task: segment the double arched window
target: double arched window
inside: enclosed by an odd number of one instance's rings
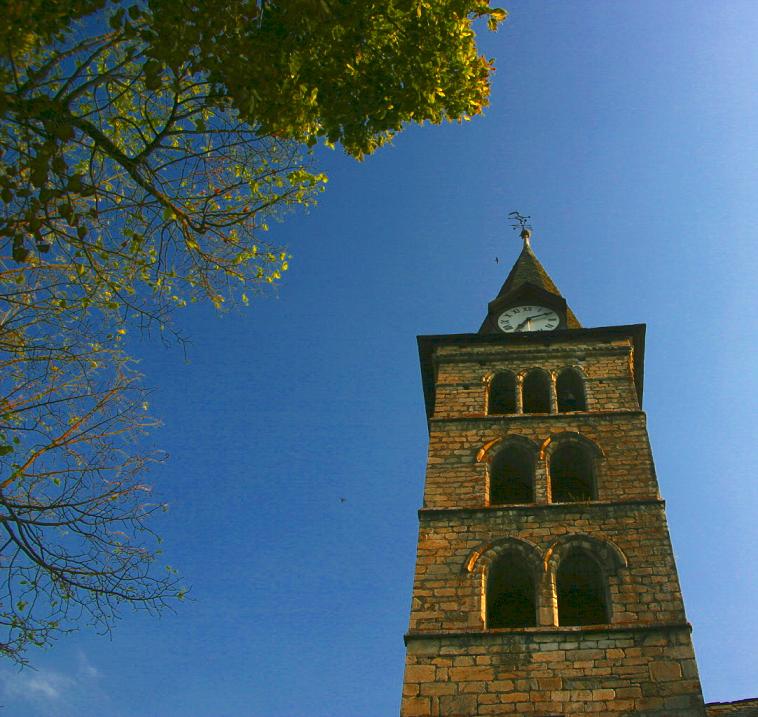
[[[546,626],[584,626],[612,623],[609,582],[628,563],[623,553],[612,543],[589,536],[573,534],[560,537],[543,554],[533,543],[522,539],[504,538],[474,553],[468,563],[468,571],[480,573],[484,581],[484,613],[485,627],[489,629]],[[476,569],[477,561],[481,556],[485,556]]]
[[[602,454],[595,444],[575,433],[561,433],[546,441],[546,448],[540,453],[536,444],[522,436],[512,435],[500,441],[492,442],[498,444],[493,457],[487,459],[487,449],[481,450],[477,460],[490,462],[488,476],[487,505],[522,504],[540,502],[567,503],[592,501],[598,499],[597,478],[599,460]]]

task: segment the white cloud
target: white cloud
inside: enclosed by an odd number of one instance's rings
[[[77,712],[76,706],[84,700],[88,702],[94,698],[108,700],[98,685],[100,672],[89,660],[84,652],[78,651],[76,668],[70,674],[41,667],[36,669],[29,667],[19,669],[8,667],[0,668],[0,703],[11,710],[15,714],[19,714],[18,709],[23,707],[28,711],[24,714],[45,716],[72,715]]]
[[[10,696],[17,697],[28,695],[35,699],[40,697],[46,700],[56,701],[63,697],[67,691],[71,689],[76,682],[71,678],[51,670],[41,670],[33,671],[28,668],[18,672],[2,672],[2,679],[6,693]]]
[[[100,675],[99,671],[88,659],[85,653],[80,649],[77,654],[78,666],[78,675],[82,678],[93,680],[97,679]]]
[[[52,670],[42,669],[34,670],[26,668],[21,670],[11,669],[5,669],[0,672],[0,683],[2,687],[3,703],[24,703],[41,711],[49,709],[53,704],[65,703],[67,696],[75,686],[75,680],[70,677]]]

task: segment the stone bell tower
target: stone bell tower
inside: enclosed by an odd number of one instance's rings
[[[583,329],[530,247],[530,231],[522,229],[523,249],[477,334],[422,336],[418,340],[429,433],[428,464],[420,523],[401,712],[402,717],[474,717],[478,715],[704,717],[705,710],[666,521],[642,411],[644,324]]]

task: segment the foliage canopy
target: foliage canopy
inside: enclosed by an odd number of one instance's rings
[[[492,62],[478,55],[472,21],[484,17],[492,30],[507,16],[504,10],[490,7],[490,0],[231,0],[220,4],[210,0],[152,0],[119,8],[112,17],[112,26],[133,31],[152,60],[144,67],[149,75],[156,76],[161,65],[205,74],[224,98],[231,100],[242,119],[268,133],[310,143],[323,136],[331,143],[341,143],[348,153],[359,157],[374,150],[411,120],[419,123],[466,118],[479,113],[487,103]],[[75,20],[106,4],[104,0],[68,0],[51,4],[42,0],[12,1],[0,34],[5,46],[17,48],[28,46],[34,37],[44,40],[59,37]]]
[[[122,345],[129,326],[163,326],[171,309],[205,297],[218,306],[275,284],[289,265],[287,251],[266,239],[269,223],[292,207],[311,205],[327,179],[313,168],[309,148],[321,139],[361,159],[409,123],[470,118],[486,106],[493,63],[477,55],[472,21],[484,17],[493,30],[506,14],[481,0],[150,0],[132,5],[104,0],[5,0],[0,19],[0,393],[0,621],[8,630],[0,652],[20,661],[28,644],[43,644],[84,616],[108,630],[122,603],[155,610],[182,593],[172,572],[155,572],[159,551],[147,519],[162,506],[151,501],[140,474],[159,457],[140,452],[139,437],[152,425],[143,388]]]

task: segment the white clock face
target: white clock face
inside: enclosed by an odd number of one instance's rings
[[[512,307],[504,312],[498,318],[498,327],[505,333],[517,332],[554,330],[559,325],[559,318],[556,312],[549,308],[533,305]]]

